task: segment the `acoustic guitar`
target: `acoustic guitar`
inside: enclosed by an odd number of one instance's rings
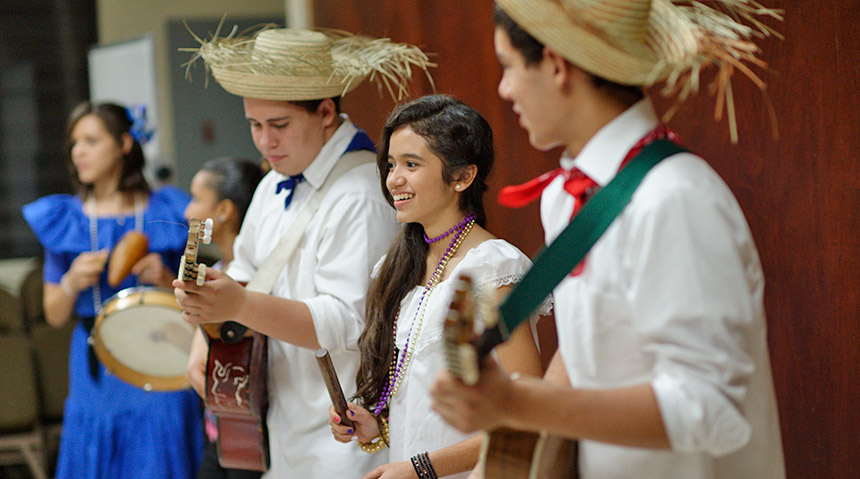
[[[269,463],[268,434],[266,424],[266,416],[268,405],[267,378],[267,337],[233,321],[221,323],[209,323],[201,325],[209,344],[206,375],[206,405],[217,418],[218,430],[217,450],[220,465],[225,468],[261,471],[268,471]],[[195,217],[189,220],[189,229],[185,252],[180,263],[179,278],[184,281],[195,281],[199,286],[205,282],[206,265],[197,262],[199,242],[207,244],[211,241],[212,219],[207,219],[205,223]]]
[[[500,428],[492,431],[486,432],[478,465],[481,478],[504,479],[548,479],[577,478],[577,442],[546,434],[521,431],[505,428]],[[496,318],[495,311],[476,296],[471,278],[466,274],[458,276],[454,294],[444,324],[444,337],[445,353],[449,372],[469,385],[476,384],[480,375],[479,366],[483,358],[496,346],[502,342],[502,337],[495,328]],[[480,336],[475,332],[476,318],[484,324],[484,331]]]

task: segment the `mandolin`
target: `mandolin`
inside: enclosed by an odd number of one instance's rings
[[[225,468],[261,471],[268,471],[269,461],[268,435],[266,425],[266,415],[268,404],[267,381],[267,337],[233,321],[221,323],[209,323],[201,325],[209,344],[206,377],[206,405],[217,418],[218,430],[217,450],[220,465]],[[196,261],[200,241],[207,245],[211,240],[212,219],[203,222],[195,217],[189,220],[189,229],[185,252],[180,262],[179,279],[204,284],[207,266]]]
[[[479,464],[479,477],[498,479],[548,479],[577,478],[577,442],[546,434],[521,431],[505,428],[500,428],[485,433]],[[446,360],[450,373],[469,385],[475,384],[480,376],[480,363],[491,350],[504,340],[496,327],[497,321],[495,311],[476,296],[471,278],[464,274],[456,278],[456,287],[444,324],[444,340]],[[485,327],[481,336],[476,333],[476,317]]]

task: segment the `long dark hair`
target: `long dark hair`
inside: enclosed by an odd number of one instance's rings
[[[261,166],[247,159],[228,157],[222,157],[207,161],[199,170],[209,172],[211,176],[207,185],[214,191],[218,201],[226,199],[232,201],[237,210],[239,225],[243,221],[255,190],[263,175]]]
[[[88,115],[92,115],[100,119],[108,132],[118,144],[122,146],[124,134],[129,134],[133,123],[126,108],[113,103],[94,103],[86,101],[78,105],[69,116],[66,129],[67,147],[66,163],[70,170],[75,184],[80,192],[86,196],[92,191],[93,185],[82,183],[74,166],[71,157],[71,135],[74,128],[81,119]],[[120,181],[118,187],[118,191],[129,192],[139,191],[148,193],[150,189],[144,175],[145,158],[140,143],[132,137],[133,144],[128,154],[123,154]]]
[[[451,185],[462,169],[470,165],[477,166],[476,177],[470,186],[460,195],[459,206],[464,215],[470,213],[475,216],[477,224],[484,226],[486,219],[483,203],[483,196],[487,190],[486,181],[494,160],[492,131],[486,120],[473,109],[460,101],[445,95],[429,95],[400,106],[388,117],[379,141],[377,161],[383,194],[388,202],[393,205],[393,200],[386,186],[389,158],[389,144],[392,133],[406,126],[425,139],[430,150],[442,160],[442,179]],[[366,310],[366,327],[359,340],[361,361],[357,376],[356,398],[368,409],[375,405],[388,378],[388,371],[394,352],[393,323],[399,311],[401,301],[411,289],[422,282],[425,273],[428,247],[423,238],[424,228],[418,223],[404,224],[390,248],[378,274],[370,284]]]

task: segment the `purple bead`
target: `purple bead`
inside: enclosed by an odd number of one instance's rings
[[[419,301],[415,316],[410,326],[404,347],[400,354],[394,360],[396,366],[387,383],[384,387],[374,411],[374,415],[379,415],[388,403],[399,378],[405,374],[405,362],[408,354],[410,342],[412,338],[412,330],[419,315],[420,315],[424,301],[434,284],[434,280],[438,280],[437,275],[441,275],[446,263],[446,258],[449,258],[461,236],[462,232],[469,223],[474,220],[475,216],[469,213],[463,220],[443,234],[435,238],[429,238],[425,232],[424,237],[426,243],[429,244],[440,240],[456,230],[456,233],[450,242],[445,252],[437,265],[431,278],[425,286]],[[394,331],[396,336],[396,330],[397,318],[395,318],[395,327]]]

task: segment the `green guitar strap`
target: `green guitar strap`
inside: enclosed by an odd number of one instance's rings
[[[516,326],[532,314],[552,291],[582,259],[629,202],[635,190],[650,169],[665,158],[687,150],[668,140],[660,139],[646,146],[621,170],[611,182],[594,196],[551,244],[539,252],[535,258],[533,266],[513,289],[499,308],[499,331],[506,340]]]

